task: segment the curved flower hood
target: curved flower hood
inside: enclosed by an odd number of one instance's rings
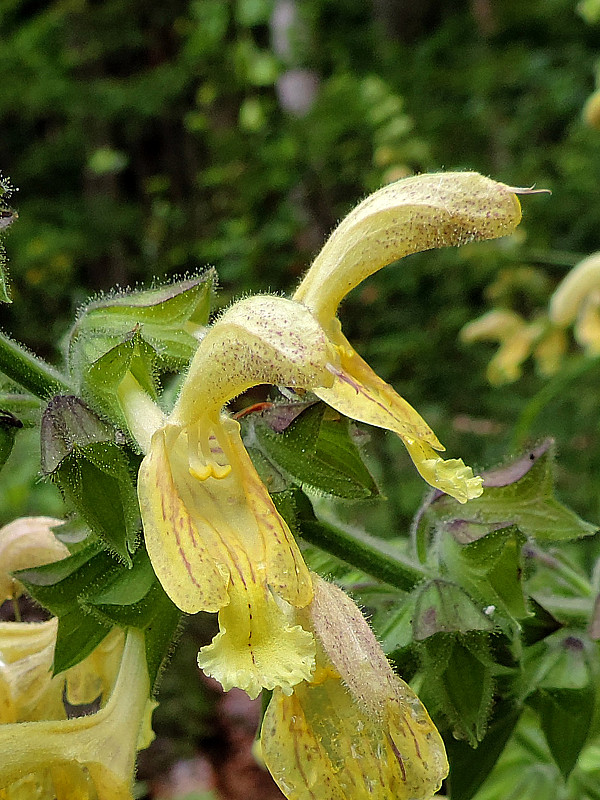
[[[415,176],[388,185],[368,197],[351,212],[335,230],[313,263],[294,295],[294,300],[309,308],[321,324],[338,355],[340,365],[332,386],[312,389],[317,396],[346,416],[395,432],[402,438],[416,467],[427,482],[463,502],[482,493],[482,482],[460,459],[444,461],[436,452],[444,449],[432,430],[419,414],[369,367],[354,350],[343,334],[336,313],[340,301],[364,279],[386,265],[411,253],[507,235],[517,226],[521,218],[520,205],[515,193],[523,190],[512,189],[475,173],[448,173]]]

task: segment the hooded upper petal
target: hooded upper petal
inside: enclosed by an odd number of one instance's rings
[[[336,228],[308,271],[293,298],[310,309],[327,332],[338,353],[339,370],[333,369],[335,379],[332,385],[313,389],[319,397],[345,415],[395,432],[403,439],[418,470],[430,484],[464,502],[482,493],[482,481],[459,459],[444,460],[433,451],[444,449],[431,429],[418,413],[386,383],[358,356],[342,334],[336,314],[339,303],[347,293],[380,268],[409,254],[433,248],[463,244],[475,240],[494,238],[511,232],[521,219],[520,203],[513,189],[475,173],[439,173],[405,179],[384,187],[364,200]]]
[[[448,172],[414,176],[388,185],[369,196],[344,219],[332,234],[308,271],[293,298],[310,308],[325,327],[332,320],[343,297],[367,277],[387,265],[409,254],[433,248],[461,245],[471,241],[494,238],[508,234],[517,226],[521,218],[520,205],[514,189],[475,173]]]
[[[337,358],[327,336],[308,309],[292,301],[279,297],[257,295],[238,302],[227,310],[210,329],[199,345],[170,419],[171,424],[185,426],[209,414],[218,414],[227,402],[249,388],[262,383],[303,388],[331,385],[333,379],[326,365]]]

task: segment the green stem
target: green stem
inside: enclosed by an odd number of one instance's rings
[[[430,576],[427,570],[399,552],[396,548],[381,540],[361,532],[349,532],[320,521],[301,519],[300,524],[301,535],[307,541],[369,574],[402,590],[407,591]]]
[[[531,399],[522,412],[513,432],[513,447],[518,449],[524,446],[536,419],[543,410],[555,397],[559,395],[575,380],[600,363],[600,357],[592,357],[583,356],[572,362],[550,381]]]
[[[71,393],[73,388],[58,371],[41,359],[28,352],[24,347],[0,332],[0,371],[31,393],[43,399],[47,399],[57,394]]]

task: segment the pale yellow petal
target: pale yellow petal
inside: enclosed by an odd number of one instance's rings
[[[92,652],[89,656],[62,674],[62,678],[65,682],[65,698],[68,703],[74,706],[91,704],[99,698],[106,699],[112,690],[121,661],[124,644],[125,634],[120,628],[114,628]]]
[[[198,655],[198,663],[205,673],[217,679],[226,691],[235,686],[245,690],[251,698],[258,697],[263,687],[270,690],[280,686],[285,693],[289,693],[296,684],[311,677],[314,668],[315,646],[314,637],[294,622],[290,606],[286,611],[285,604],[278,604],[267,588],[250,584],[240,585],[232,583],[230,590],[230,603],[219,612],[219,632],[210,645],[201,649]]]
[[[52,682],[52,668],[57,627],[57,619],[52,619],[45,622],[35,623],[18,623],[14,622],[0,623],[0,724],[37,719],[43,717],[61,719],[65,716],[62,700],[62,684]]]
[[[509,309],[493,309],[480,317],[468,323],[461,329],[460,336],[463,341],[468,343],[480,340],[503,341],[517,333],[525,327],[526,323],[521,315]]]
[[[395,432],[400,436],[423,440],[436,449],[444,449],[430,427],[410,404],[396,393],[392,387],[380,378],[356,352],[337,327],[335,338],[337,347],[339,368],[334,368],[335,380],[331,388],[314,388],[314,393],[321,399],[344,415],[361,422]]]
[[[384,187],[368,197],[345,218],[332,234],[310,268],[293,298],[310,308],[325,328],[334,317],[338,306],[343,297],[364,279],[386,265],[408,254],[434,248],[461,245],[471,241],[494,238],[508,234],[518,225],[521,217],[520,205],[513,189],[475,173],[448,173],[426,174],[404,179]]]
[[[228,401],[247,389],[261,383],[305,388],[330,385],[333,379],[326,366],[333,356],[331,346],[323,330],[308,310],[299,304],[281,297],[256,295],[236,303],[217,320],[200,343],[170,419],[170,423],[184,427],[208,414],[217,414]]]
[[[228,573],[226,568],[216,560],[206,540],[206,528],[211,528],[208,518],[195,519],[181,496],[181,491],[176,481],[178,475],[188,479],[189,475],[187,459],[181,456],[177,448],[167,448],[166,433],[163,428],[153,435],[151,446],[141,465],[138,477],[138,493],[147,549],[155,572],[167,594],[180,609],[189,613],[195,613],[200,610],[216,611],[227,602]]]
[[[390,701],[390,709],[383,721],[368,716],[354,701],[339,677],[327,676],[322,683],[300,684],[290,697],[275,689],[264,719],[261,738],[264,761],[287,800],[429,800],[438,789],[448,770],[440,737],[425,711],[416,716],[413,704]]]
[[[550,377],[554,375],[559,371],[568,348],[568,342],[564,330],[559,328],[550,328],[546,334],[536,345],[534,349],[534,355],[538,372],[544,377]]]
[[[475,476],[471,467],[465,465],[462,459],[443,459],[426,443],[421,440],[411,441],[404,438],[404,442],[416,468],[427,483],[453,497],[462,504],[481,495],[483,491],[483,479],[479,476]]]
[[[329,405],[350,418],[394,432],[401,437],[422,477],[431,485],[451,495],[462,503],[482,493],[482,482],[462,460],[456,459],[443,460],[433,449],[444,450],[433,431],[416,411],[371,369],[338,331],[336,335],[340,367],[335,372],[336,379],[331,389],[316,389],[315,394]]]
[[[266,765],[288,800],[429,800],[439,787],[448,770],[443,742],[425,709],[411,689],[394,674],[366,621],[353,601],[336,587],[314,575],[314,601],[301,616],[310,618],[318,642],[316,671],[311,680],[295,687],[291,697],[275,689],[264,719],[261,734],[261,749]]]
[[[554,324],[564,327],[574,322],[582,305],[592,290],[600,286],[600,251],[582,260],[568,273],[555,290],[550,301],[549,311],[550,319]]]
[[[270,587],[278,596],[296,606],[305,606],[313,596],[309,574],[297,545],[285,522],[277,512],[242,443],[237,421],[224,419],[205,432],[208,452],[196,453],[198,461],[191,470],[186,435],[168,427],[155,435],[150,452],[143,461],[138,483],[142,515],[148,552],[156,573],[166,591],[179,608],[189,613],[218,610],[227,604],[230,579]],[[167,442],[172,433],[180,435],[173,442]]]
[[[593,356],[600,354],[600,287],[596,291],[592,292],[582,305],[574,331],[577,342],[584,347],[588,355]]]
[[[48,720],[0,725],[0,750],[2,757],[0,764],[0,789],[6,789],[17,781],[31,780],[33,786],[37,786],[62,767],[85,770],[92,782],[98,800],[132,800],[131,790],[137,739],[142,722],[150,689],[146,666],[144,638],[141,633],[131,630],[128,634],[116,682],[107,703],[100,711],[86,716],[56,721]],[[57,794],[58,800],[67,800],[78,795]],[[56,774],[58,784],[64,786],[64,775]]]

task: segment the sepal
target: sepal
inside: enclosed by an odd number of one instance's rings
[[[139,508],[132,473],[132,468],[125,451],[116,443],[114,427],[102,421],[80,398],[69,396],[57,396],[50,402],[42,418],[42,471],[56,482],[63,494],[85,521],[91,530],[125,563],[130,564],[130,553],[136,549],[140,528]]]
[[[160,287],[143,290],[130,290],[93,301],[83,308],[68,337],[67,352],[69,368],[72,376],[83,376],[89,364],[96,361],[114,347],[121,343],[138,327],[143,338],[159,355],[163,366],[172,369],[178,369],[187,365],[195,352],[198,341],[208,320],[212,290],[215,283],[215,274],[211,269],[204,274]]]

